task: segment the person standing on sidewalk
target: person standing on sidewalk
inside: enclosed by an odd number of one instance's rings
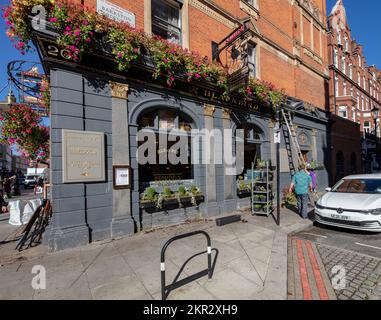
[[[309,195],[309,191],[312,191],[312,179],[309,173],[306,169],[306,164],[301,164],[299,168],[299,172],[295,174],[293,178],[291,183],[289,192],[291,193],[295,191],[297,198],[298,211],[303,219],[308,219],[308,209]]]
[[[314,170],[311,166],[312,165],[308,164],[307,167],[308,172],[311,177],[312,181],[312,190],[310,194],[310,203],[313,208],[315,206],[315,202],[317,191],[317,176]]]

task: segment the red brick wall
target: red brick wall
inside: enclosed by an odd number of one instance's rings
[[[285,89],[287,94],[297,97],[324,109],[328,109],[327,98],[328,93],[325,89],[325,83],[324,72],[328,77],[328,70],[326,39],[325,33],[321,31],[322,35],[323,53],[320,52],[320,36],[319,31],[315,29],[313,43],[316,48],[312,51],[323,60],[322,64],[317,62],[303,52],[303,48],[300,49],[299,58],[306,66],[302,67],[296,59],[297,50],[296,45],[301,39],[301,9],[296,1],[292,4],[289,0],[258,0],[259,8],[259,17],[252,16],[252,20],[258,29],[262,39],[260,54],[260,78],[273,83],[276,87]],[[190,49],[211,58],[211,41],[219,42],[234,29],[212,17],[193,6],[189,4],[189,37]],[[233,23],[237,23],[249,15],[240,8],[240,1],[222,0],[209,1],[218,8],[208,7],[209,12],[223,10],[226,14],[219,15]],[[111,0],[116,4],[121,6],[135,13],[137,28],[144,28],[144,0]],[[307,47],[312,48],[311,29],[310,24],[304,27],[304,40]],[[316,5],[321,9],[321,23],[325,25],[325,0],[315,0]],[[85,0],[85,5],[95,6],[97,0]],[[314,21],[310,14],[302,10],[310,21]],[[309,66],[313,71],[304,71]]]

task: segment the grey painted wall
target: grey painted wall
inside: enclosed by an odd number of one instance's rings
[[[112,159],[112,103],[111,90],[107,81],[100,79],[93,75],[90,76],[60,69],[51,69],[51,111],[52,115],[51,128],[51,144],[52,152],[51,165],[52,175],[53,218],[48,230],[46,240],[51,250],[59,250],[111,237],[113,216]],[[210,203],[205,203],[196,208],[179,209],[151,214],[141,210],[139,206],[139,167],[136,159],[138,120],[141,114],[153,108],[173,108],[186,114],[191,118],[198,129],[203,129],[205,125],[204,104],[174,94],[164,93],[141,86],[130,85],[127,103],[128,127],[130,150],[129,154],[132,172],[131,201],[131,217],[136,227],[132,232],[160,225],[172,224],[192,218],[233,211],[248,203],[245,199],[238,200],[235,190],[235,178],[233,188],[233,198],[225,199],[225,187],[233,181],[225,178],[224,164],[215,165],[216,179],[217,202],[209,207]],[[104,132],[106,145],[106,181],[97,183],[62,184],[62,129],[84,130]],[[268,118],[250,113],[244,110],[233,110],[231,127],[234,128],[244,123],[254,124],[262,130],[261,158],[274,161],[275,157],[271,125]],[[330,159],[327,136],[327,124],[302,115],[295,118],[295,124],[309,136],[313,128],[317,130],[316,139],[318,161],[325,163],[328,169]],[[205,172],[206,165],[194,165],[194,182],[206,195],[207,189]],[[216,106],[213,122],[215,128],[221,129],[229,123],[224,122],[221,107]],[[328,185],[328,171],[318,171],[318,178],[320,190]],[[282,187],[290,183],[290,173],[282,173],[281,178]]]

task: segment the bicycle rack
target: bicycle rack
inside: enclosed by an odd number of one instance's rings
[[[207,275],[210,280],[212,277],[218,254],[218,249],[215,248],[211,249],[211,240],[209,235],[204,231],[195,231],[188,233],[184,234],[173,237],[166,242],[163,247],[161,251],[161,286],[162,300],[166,300],[170,292],[178,288],[198,279]],[[196,254],[189,258],[185,262],[182,266],[171,284],[166,286],[165,269],[165,253],[169,245],[174,241],[188,237],[194,236],[200,234],[204,234],[207,240],[207,250]],[[207,253],[207,258],[208,268],[178,281],[177,281],[188,262],[197,256],[201,255]],[[216,254],[212,266],[212,261],[211,254],[212,250],[216,252]]]

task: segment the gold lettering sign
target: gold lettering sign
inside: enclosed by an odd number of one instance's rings
[[[63,160],[63,183],[90,182],[101,181],[105,181],[105,165],[104,158],[105,154],[104,141],[104,133],[100,132],[95,132],[71,130],[64,130],[62,132],[63,142],[62,140]]]

